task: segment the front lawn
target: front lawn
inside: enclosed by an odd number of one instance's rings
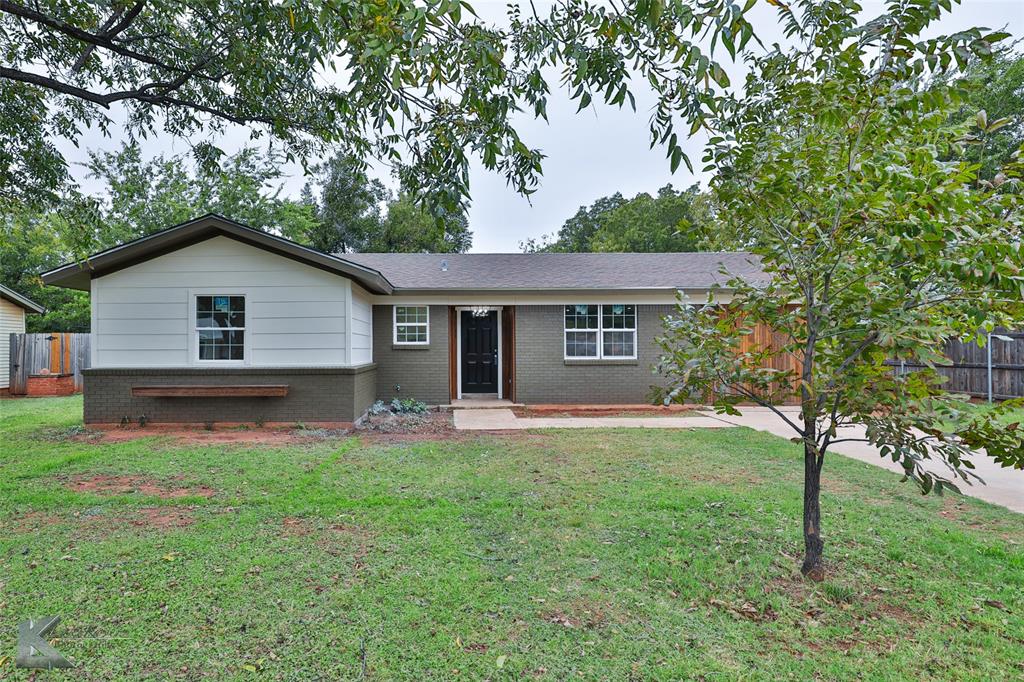
[[[829,580],[817,586],[799,579],[801,472],[796,445],[750,430],[609,430],[461,436],[326,438],[288,445],[181,445],[165,437],[99,445],[79,433],[81,400],[71,399],[0,401],[0,661],[14,654],[16,623],[30,616],[60,615],[64,620],[50,640],[80,666],[73,679],[415,680],[438,679],[1008,679],[1024,677],[1024,517],[972,499],[923,497],[884,470],[834,455],[826,464],[824,506]],[[28,679],[7,660],[0,667],[0,679]]]

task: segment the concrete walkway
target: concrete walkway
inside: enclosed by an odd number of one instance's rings
[[[975,466],[974,473],[985,482],[968,485],[960,481],[958,486],[964,494],[1024,513],[1024,471],[1004,468],[986,455],[978,453],[971,461]],[[743,426],[789,439],[796,435],[795,431],[770,409],[761,407],[743,407],[741,416],[720,415],[709,412],[701,413],[735,426]],[[903,475],[903,468],[889,458],[882,458],[877,449],[869,444],[859,442],[835,443],[829,450]],[[925,470],[953,481],[951,471],[938,459],[924,463]],[[864,438],[865,429],[859,426],[840,428],[838,438]],[[799,407],[785,407],[780,409],[795,422],[799,417]]]
[[[788,439],[795,437],[795,432],[783,419],[767,408],[741,407],[742,415],[737,417],[706,412],[687,417],[577,417],[519,418],[509,409],[454,409],[453,416],[455,428],[461,430],[518,430],[552,428],[616,428],[629,427],[673,429],[746,427]],[[986,482],[959,486],[964,494],[1024,513],[1024,471],[1002,468],[986,455],[978,455],[973,460],[975,473]],[[902,467],[887,458],[883,459],[875,448],[865,443],[850,442],[833,445],[829,450],[903,475]],[[925,463],[926,470],[950,479],[950,472],[939,460]],[[849,427],[841,430],[839,438],[859,438],[864,436],[864,427]],[[794,421],[798,418],[799,408],[781,408]]]
[[[453,415],[455,428],[459,430],[521,430],[543,428],[612,428],[629,427],[652,428],[728,428],[732,425],[710,416],[679,417],[564,417],[518,418],[511,409],[455,409]]]

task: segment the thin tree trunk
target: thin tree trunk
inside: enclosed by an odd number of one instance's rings
[[[804,467],[805,471],[803,517],[803,522],[805,546],[805,555],[801,571],[803,575],[815,581],[819,582],[824,579],[825,574],[822,555],[823,551],[823,543],[820,533],[820,471],[817,454],[811,445],[805,443]]]

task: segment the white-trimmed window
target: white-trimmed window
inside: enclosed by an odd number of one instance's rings
[[[564,358],[569,359],[636,359],[636,305],[619,304],[603,305],[581,304],[565,305],[564,320]]]
[[[195,327],[197,360],[204,362],[230,361],[239,362],[245,361],[246,300],[244,295],[196,295],[195,300]]]
[[[429,306],[394,306],[394,344],[415,344],[424,345],[429,343]]]

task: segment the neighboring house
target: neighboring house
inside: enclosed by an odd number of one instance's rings
[[[34,313],[41,314],[45,312],[44,308],[26,297],[0,284],[0,394],[5,394],[9,391],[10,377],[10,334],[25,333],[25,313]]]
[[[643,403],[659,378],[651,371],[659,356],[654,338],[661,333],[661,317],[673,311],[678,290],[704,301],[710,288],[725,281],[721,268],[750,279],[762,276],[752,255],[739,253],[612,254],[326,254],[216,216],[206,216],[92,256],[85,264],[70,264],[42,275],[46,283],[92,292],[92,368],[85,371],[85,418],[87,422],[151,421],[174,422],[351,422],[361,417],[374,400],[402,397],[439,405],[476,394],[529,403]]]

